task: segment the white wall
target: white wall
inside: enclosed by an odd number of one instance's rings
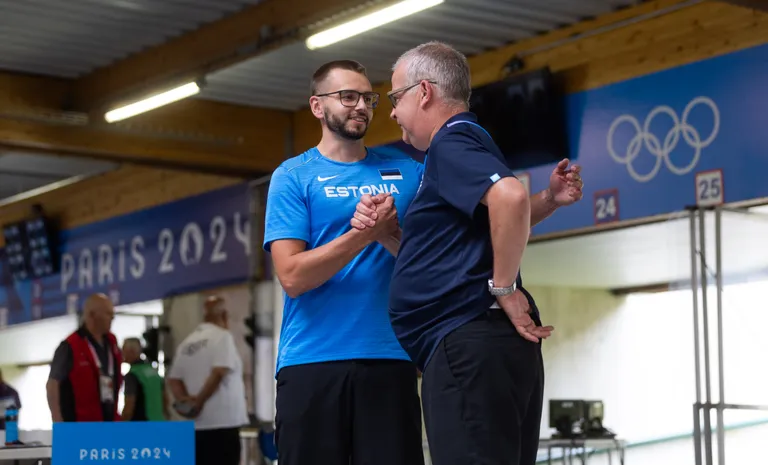
[[[654,440],[692,432],[692,405],[695,399],[692,293],[688,290],[617,297],[603,290],[582,290],[550,288],[530,288],[543,314],[544,323],[555,325],[555,333],[543,346],[546,373],[545,408],[541,429],[542,437],[548,437],[552,431],[548,426],[548,400],[555,398],[602,399],[605,403],[605,425],[632,443]],[[723,293],[726,391],[726,403],[768,404],[768,374],[761,366],[759,354],[768,353],[768,338],[761,337],[760,330],[768,325],[768,314],[760,303],[768,288],[767,282],[727,286]],[[690,441],[682,441],[631,449],[629,457],[637,457],[629,463],[644,463],[684,465],[693,464],[693,449]],[[726,453],[741,453],[739,459],[758,454],[758,443],[739,439],[768,429],[764,426],[727,433]],[[709,294],[713,401],[717,401],[717,374],[714,289]],[[738,425],[746,421],[768,419],[767,413],[741,412],[726,412],[726,425]],[[728,442],[741,444],[729,449]],[[734,456],[734,463],[745,463]]]
[[[0,366],[25,364],[46,363],[50,361],[57,345],[77,328],[77,319],[75,315],[64,316],[11,326],[0,330]]]
[[[50,361],[57,346],[78,327],[78,321],[76,315],[73,314],[11,326],[0,330],[0,366],[9,365],[21,365],[46,363]],[[111,328],[120,342],[127,337],[140,337],[145,330],[144,318],[139,316],[117,314]],[[119,306],[116,311],[121,311]],[[158,300],[157,305],[161,305]]]
[[[3,378],[18,391],[22,406],[19,417],[19,428],[23,430],[46,430],[51,428],[51,419],[48,407],[45,387],[50,369],[49,364],[29,367],[7,366],[2,366]]]

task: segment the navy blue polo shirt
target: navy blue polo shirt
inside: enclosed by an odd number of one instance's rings
[[[468,111],[451,117],[434,137],[427,152],[422,183],[403,220],[403,235],[390,286],[389,311],[392,326],[399,341],[414,362],[423,371],[434,350],[447,334],[484,313],[495,303],[495,297],[488,292],[488,281],[493,276],[493,256],[488,209],[480,202],[489,188],[500,179],[514,175],[507,165],[501,152],[487,132],[476,123],[476,116]],[[523,285],[518,275],[518,288]],[[534,301],[526,294],[534,309]]]

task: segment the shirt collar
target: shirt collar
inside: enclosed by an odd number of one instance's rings
[[[86,329],[85,325],[81,325],[78,329],[79,336],[86,338],[93,346],[98,347],[105,347],[109,346],[109,338],[105,336],[103,338],[103,342],[98,342],[92,334]]]
[[[477,122],[477,116],[473,113],[469,111],[465,111],[457,114],[448,119],[443,125],[437,132],[430,143],[430,147],[441,137],[449,130],[449,125],[457,121],[469,121],[475,123]],[[429,146],[425,152],[425,153],[429,153]]]

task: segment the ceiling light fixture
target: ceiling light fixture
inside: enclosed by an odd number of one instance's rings
[[[191,82],[175,88],[149,97],[141,100],[109,111],[104,116],[105,120],[109,123],[120,121],[155,109],[194,95],[200,92],[201,88],[197,82]]]
[[[306,41],[306,46],[312,50],[327,46],[373,29],[440,4],[445,0],[405,0],[390,6],[315,34],[309,37]]]

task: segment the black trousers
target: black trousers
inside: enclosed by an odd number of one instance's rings
[[[227,428],[225,429],[197,430],[195,436],[195,445],[196,465],[239,465],[241,456],[241,444],[239,428]]]
[[[489,310],[480,317],[457,329],[444,338],[428,363],[423,374],[422,389],[425,423],[431,458],[434,465],[532,465],[536,462],[543,401],[544,374],[540,345],[521,338],[502,310]]]
[[[275,436],[279,465],[423,465],[422,426],[418,392],[416,367],[410,362],[389,360],[356,360],[301,365],[282,368],[277,377],[276,422]]]

